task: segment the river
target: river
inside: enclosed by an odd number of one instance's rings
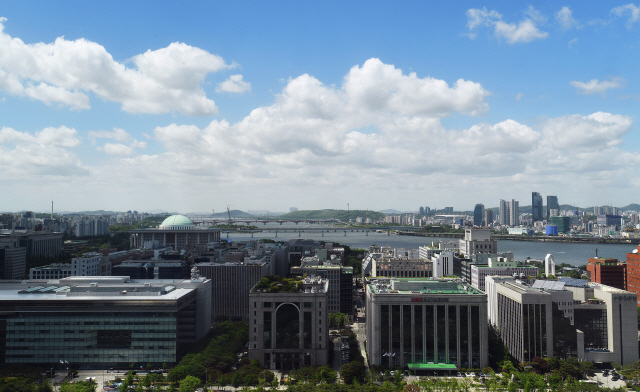
[[[325,226],[330,232],[321,233],[316,231],[299,232],[277,232],[277,238],[275,230],[282,228],[305,230],[305,226],[317,230],[323,226],[317,225],[308,226],[304,224],[285,223],[282,225],[270,223],[264,226],[260,224],[258,227],[264,231],[260,233],[255,233],[252,239],[272,239],[278,241],[286,241],[299,238],[338,243],[350,246],[352,248],[360,248],[367,249],[373,244],[381,246],[387,245],[394,248],[416,249],[422,245],[427,245],[434,241],[442,240],[449,241],[459,241],[458,239],[446,238],[390,235],[369,231],[368,236],[364,231],[352,232],[348,230],[345,237],[344,229],[336,227]],[[575,266],[585,265],[589,257],[596,257],[596,248],[598,257],[616,258],[622,261],[626,260],[626,254],[631,252],[637,247],[631,244],[601,244],[538,242],[498,240],[498,252],[512,251],[516,260],[523,260],[529,257],[535,259],[543,259],[549,253],[553,254],[557,264],[566,263]],[[250,233],[229,233],[229,240],[246,240],[252,238]],[[221,239],[227,239],[227,233],[222,233]]]

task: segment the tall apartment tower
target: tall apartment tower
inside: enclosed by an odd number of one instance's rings
[[[485,209],[483,204],[476,204],[474,210],[474,218],[473,223],[474,221],[474,226],[485,226],[484,221],[483,223],[484,217],[484,213]]]
[[[510,223],[509,204],[510,203],[506,201],[501,199],[499,205],[499,221],[500,225],[509,225]]]
[[[512,226],[516,226],[520,224],[519,215],[519,202],[512,199],[512,200],[509,205],[509,213],[510,217],[509,220],[510,220],[509,224]]]
[[[553,196],[549,195],[547,197],[547,219],[548,221],[551,216],[556,216],[558,215],[559,207],[558,200],[557,196]]]
[[[534,222],[543,220],[543,199],[539,192],[532,192],[532,221]]]

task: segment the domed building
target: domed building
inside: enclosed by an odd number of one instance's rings
[[[156,228],[136,229],[129,232],[131,233],[130,242],[131,248],[137,248],[144,247],[151,248],[152,241],[158,241],[161,247],[172,246],[177,250],[197,245],[205,245],[212,242],[220,242],[220,229],[204,228],[200,228],[190,219],[183,215],[177,214],[168,217]]]
[[[185,216],[177,214],[178,215],[173,215],[165,219],[159,227],[162,230],[187,230],[192,229],[196,227],[192,220]]]

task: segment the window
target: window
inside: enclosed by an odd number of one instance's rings
[[[257,306],[257,302],[254,302],[254,308],[258,307]]]

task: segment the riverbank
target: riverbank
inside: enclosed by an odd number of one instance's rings
[[[508,235],[491,235],[491,239],[496,240],[522,241],[529,242],[544,242],[575,243],[598,244],[621,244],[636,245],[640,244],[640,238],[623,239],[617,238],[589,237],[540,236]],[[457,239],[464,238],[464,234],[456,233],[426,233],[406,231],[397,231],[398,235],[408,236],[429,237],[436,237],[453,238]]]

